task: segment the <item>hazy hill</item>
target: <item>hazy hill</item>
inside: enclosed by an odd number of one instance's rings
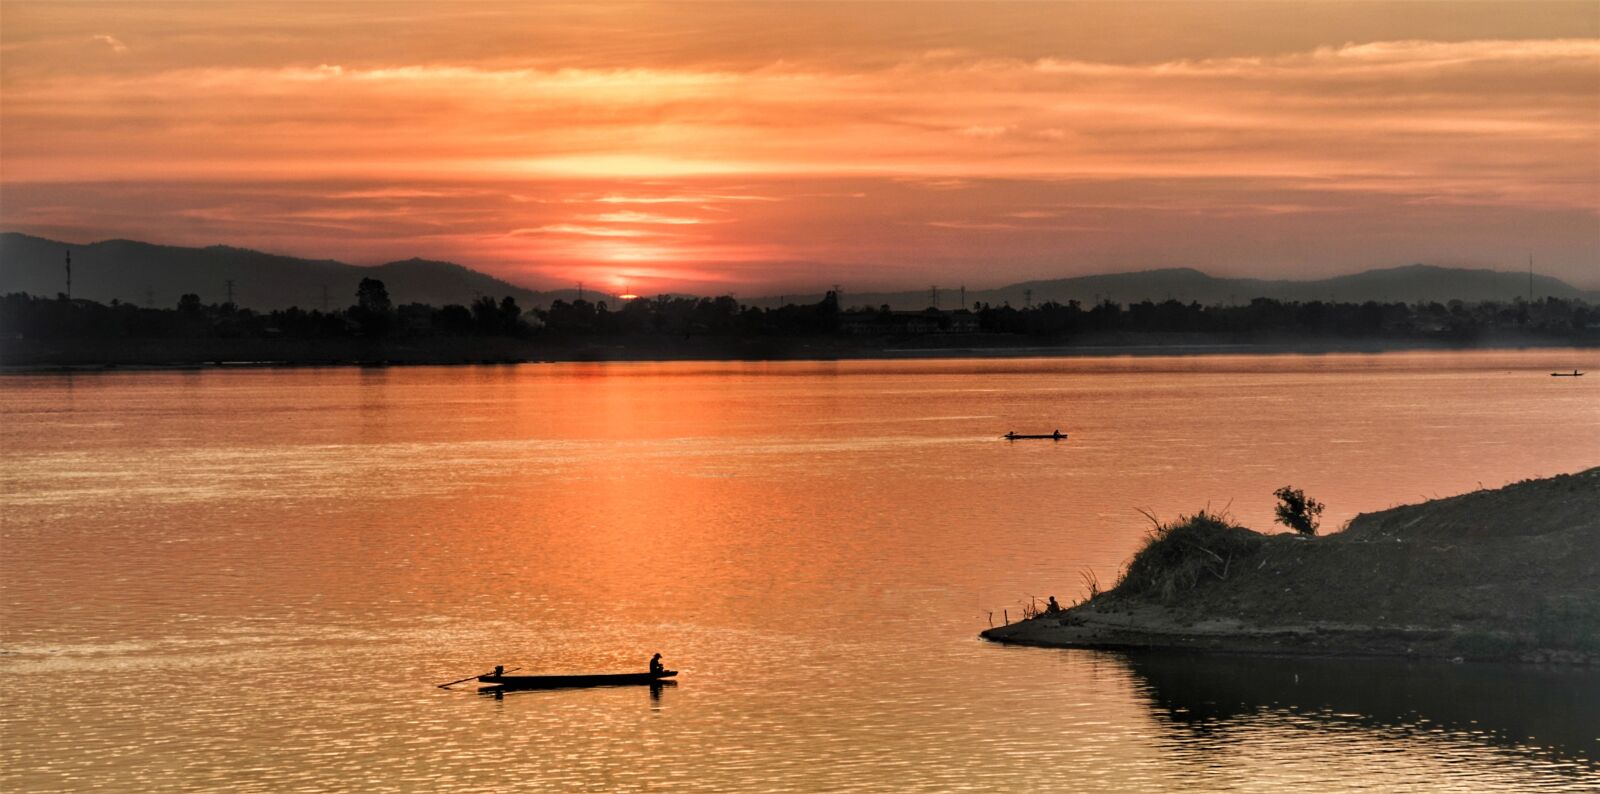
[[[82,245],[9,232],[0,234],[0,293],[22,292],[49,297],[65,290],[64,254],[71,249],[74,296],[107,303],[113,299],[162,307],[175,306],[181,294],[195,292],[207,303],[226,301],[228,280],[234,281],[234,300],[243,307],[266,310],[290,307],[321,308],[325,290],[330,308],[351,306],[360,280],[368,276],[383,280],[394,303],[468,304],[481,294],[493,297],[513,296],[524,308],[547,305],[555,299],[574,299],[575,290],[536,292],[453,263],[415,259],[362,268],[332,260],[302,259],[225,246],[190,248],[158,245],[128,240],[112,240]]]
[[[1077,301],[1087,306],[1105,298],[1121,303],[1174,299],[1206,305],[1244,303],[1257,296],[1300,301],[1386,302],[1511,300],[1529,295],[1528,273],[1442,267],[1419,265],[1372,270],[1346,276],[1307,281],[1219,278],[1188,267],[1022,282],[994,289],[966,289],[966,306],[975,302],[1022,307],[1031,298],[1032,303]],[[847,288],[843,302],[848,307],[889,305],[896,309],[921,309],[931,305],[930,291],[850,293]],[[1600,300],[1600,293],[1583,291],[1553,277],[1534,275],[1534,297],[1580,298],[1591,301]],[[942,288],[939,292],[939,307],[949,309],[961,303],[958,289]],[[749,300],[753,305],[775,305],[776,297]],[[789,301],[817,300],[817,296],[789,296]]]
[[[20,291],[48,297],[64,290],[63,255],[72,250],[75,297],[173,307],[182,293],[195,292],[207,303],[226,300],[226,281],[233,280],[235,302],[250,308],[322,307],[325,288],[330,308],[349,306],[362,277],[383,279],[395,303],[468,304],[479,295],[512,296],[525,308],[542,307],[557,299],[573,300],[576,290],[532,291],[453,263],[415,259],[368,267],[355,266],[332,260],[310,260],[224,246],[186,248],[115,239],[81,246],[17,233],[0,233],[0,294]],[[1413,265],[1312,281],[1218,278],[1188,267],[1023,282],[993,289],[967,289],[965,301],[1019,306],[1033,302],[1078,300],[1086,306],[1104,298],[1123,303],[1172,298],[1209,305],[1247,302],[1256,296],[1285,300],[1386,301],[1510,300],[1528,295],[1528,273]],[[846,287],[843,304],[848,307],[889,305],[897,309],[922,309],[932,304],[929,291],[854,293]],[[1552,277],[1534,275],[1534,295],[1600,301],[1600,293],[1583,291]],[[821,294],[744,299],[754,306],[817,302]],[[957,289],[940,289],[940,308],[956,308],[961,298]],[[604,294],[587,291],[587,299],[612,299]]]

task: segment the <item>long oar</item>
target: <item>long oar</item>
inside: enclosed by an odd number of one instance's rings
[[[443,684],[437,685],[440,688],[448,688],[451,686],[481,677],[483,675],[492,675],[492,673],[484,673],[486,674],[474,675]],[[522,669],[521,667],[503,671],[502,674],[516,671]]]

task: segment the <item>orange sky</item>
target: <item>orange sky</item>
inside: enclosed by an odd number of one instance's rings
[[[980,3],[303,3],[1,2],[0,7],[0,228],[80,241],[119,236],[179,244],[231,244],[367,264],[415,255],[448,259],[538,288],[580,280],[642,291],[733,291],[748,295],[842,282],[857,288],[996,285],[1022,279],[1181,265],[1229,275],[1311,277],[1414,262],[1521,268],[1531,252],[1541,272],[1600,288],[1600,3]]]

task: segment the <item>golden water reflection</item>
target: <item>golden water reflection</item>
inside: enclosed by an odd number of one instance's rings
[[[1301,667],[1133,662],[1117,656],[993,647],[974,634],[1030,595],[1074,596],[1087,569],[1108,583],[1144,533],[1140,507],[1165,516],[1223,504],[1249,526],[1270,527],[1273,488],[1290,482],[1327,503],[1330,526],[1364,510],[1595,465],[1600,456],[1600,380],[1548,378],[1552,370],[1594,367],[1583,350],[1497,353],[1063,360],[613,364],[441,368],[217,371],[5,376],[0,395],[0,786],[10,790],[100,788],[111,790],[479,789],[515,785],[560,789],[1149,790],[1153,788],[1575,788],[1600,753],[1581,740],[1584,720],[1511,672],[1345,673],[1337,662],[1289,691],[1278,673]],[[500,663],[553,672],[635,670],[657,649],[683,677],[657,701],[639,690],[530,693],[497,701],[431,686]],[[1069,443],[1004,443],[1000,433],[1062,427]],[[1459,725],[1479,713],[1503,724],[1488,735]],[[1593,702],[1594,679],[1574,678],[1562,686]]]

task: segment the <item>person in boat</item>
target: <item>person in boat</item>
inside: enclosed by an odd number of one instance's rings
[[[658,675],[665,671],[664,665],[661,660],[663,655],[656,653],[651,659],[649,665],[649,672],[653,675]]]
[[[503,665],[496,665],[492,674],[495,677],[499,677],[503,676],[504,672]]]
[[[1059,440],[1062,436],[1062,432],[1058,429],[1056,429],[1053,434],[1053,439]]]

